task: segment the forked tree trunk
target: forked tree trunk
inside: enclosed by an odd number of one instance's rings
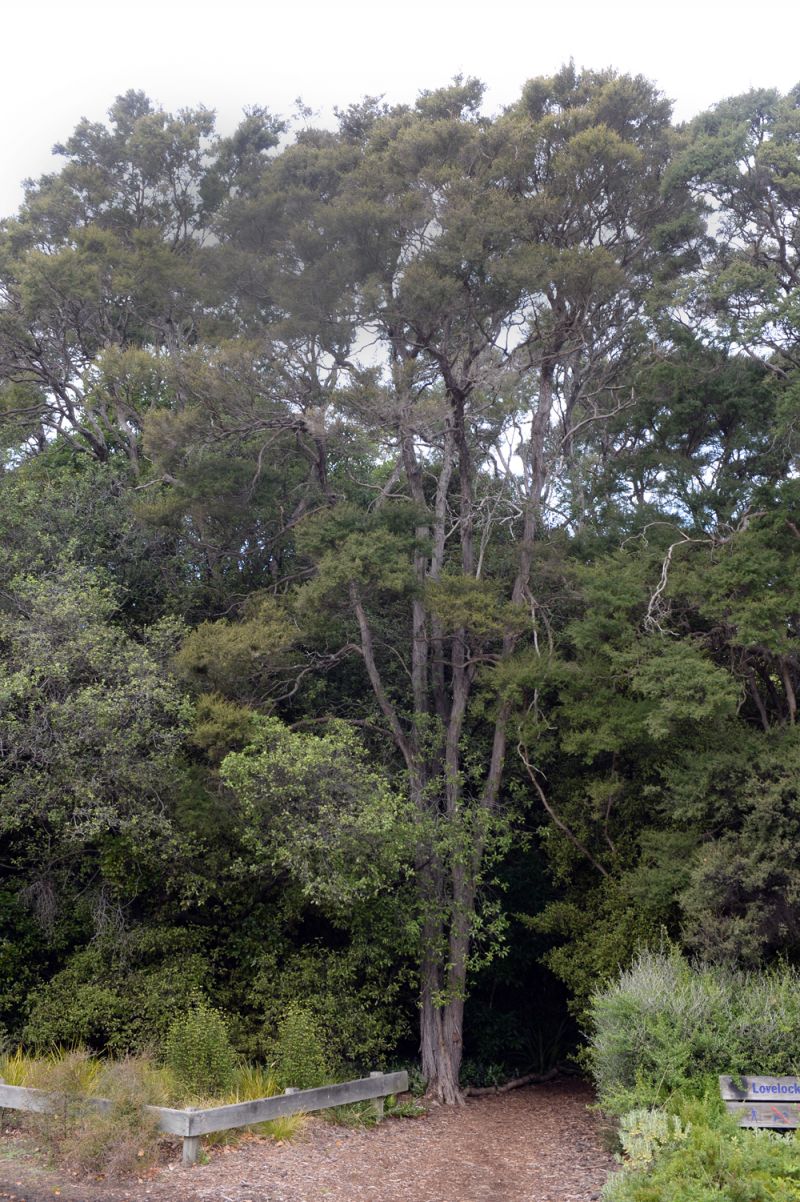
[[[446,1104],[463,1104],[464,1098],[459,1085],[460,1068],[462,1059],[461,1016],[452,1014],[454,1003],[449,1003],[442,1007],[431,1003],[427,986],[423,984],[420,1023],[422,1071],[427,1084],[427,1094],[437,1101]]]
[[[441,960],[432,938],[423,953],[421,964],[420,1001],[420,1042],[421,1066],[428,1096],[443,1104],[462,1104],[464,1099],[459,1086],[462,1048],[463,997],[445,999]],[[436,936],[431,924],[425,923],[424,937]]]
[[[360,630],[362,656],[377,700],[407,765],[412,803],[425,822],[433,813],[457,838],[464,805],[462,793],[462,741],[475,670],[468,632],[463,626],[444,636],[439,618],[425,604],[424,591],[428,584],[440,580],[444,566],[451,486],[457,466],[460,568],[464,577],[475,577],[473,537],[474,509],[474,470],[465,421],[465,391],[451,390],[451,416],[445,426],[442,457],[432,507],[427,497],[411,431],[411,404],[405,404],[399,430],[403,467],[410,495],[429,520],[418,525],[413,571],[420,590],[411,603],[411,679],[414,716],[407,726],[389,697],[376,662],[370,626],[356,581],[350,583],[350,597]],[[420,963],[420,1063],[429,1095],[444,1104],[463,1104],[459,1081],[463,1049],[463,1021],[471,937],[484,849],[483,839],[476,834],[468,847],[451,846],[441,860],[431,847],[420,846],[416,868],[420,893],[422,932]],[[523,604],[530,579],[532,550],[546,474],[544,448],[552,404],[551,380],[543,371],[539,401],[527,450],[528,484],[532,496],[526,509],[512,602]],[[495,809],[502,779],[510,712],[506,703],[497,715],[492,750],[480,798],[472,801],[487,811]],[[430,719],[435,715],[442,726],[442,748],[434,754],[428,744]],[[502,659],[513,653],[519,634],[510,628],[503,641]]]

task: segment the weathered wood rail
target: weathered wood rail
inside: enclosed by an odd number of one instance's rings
[[[745,1075],[740,1078],[719,1076],[720,1092],[729,1112],[739,1116],[741,1126],[759,1128],[788,1129],[800,1127],[800,1078],[793,1076],[770,1077]]]
[[[408,1073],[402,1071],[387,1074],[376,1072],[364,1078],[307,1090],[287,1089],[284,1094],[215,1107],[177,1109],[147,1105],[146,1110],[156,1115],[160,1131],[183,1137],[183,1164],[195,1164],[199,1156],[201,1136],[213,1132],[247,1126],[298,1113],[308,1113],[364,1101],[372,1101],[378,1118],[382,1117],[385,1097],[408,1090]],[[0,1108],[39,1112],[46,1112],[59,1109],[59,1097],[47,1091],[0,1083]],[[86,1096],[85,1103],[105,1110],[112,1105],[107,1099]]]

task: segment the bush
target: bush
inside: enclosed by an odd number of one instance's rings
[[[250,1055],[269,1058],[283,1018],[295,1002],[313,1014],[318,1031],[332,1061],[347,1062],[357,1070],[376,1069],[410,1033],[407,973],[388,949],[391,934],[381,930],[369,947],[365,937],[335,951],[317,943],[293,950],[283,947],[279,953],[262,951],[247,993],[247,1004],[263,1018],[262,1033],[247,1049]],[[374,926],[380,926],[380,915],[375,915]]]
[[[273,1053],[277,1077],[282,1087],[313,1088],[321,1085],[331,1078],[331,1068],[326,1055],[319,1026],[310,1009],[298,1003],[290,1003],[278,1028],[278,1034]]]
[[[630,1112],[619,1121],[619,1139],[624,1163],[633,1171],[647,1170],[670,1145],[685,1142],[691,1127],[683,1126],[678,1116],[659,1109],[638,1109]]]
[[[103,1111],[90,1107],[80,1111],[61,1152],[60,1161],[64,1166],[83,1176],[101,1174],[108,1180],[124,1179],[140,1172],[156,1160],[160,1138],[156,1117],[145,1109],[152,1096],[147,1064],[128,1058],[104,1067],[97,1082],[98,1093],[110,1101],[110,1109]]]
[[[230,1040],[226,1023],[218,1011],[203,1003],[199,1003],[171,1025],[164,1046],[165,1061],[186,1090],[200,1097],[209,1097],[229,1090],[234,1082],[236,1070],[236,1056]]]
[[[602,1109],[618,1117],[622,1170],[609,1179],[602,1195],[606,1202],[800,1202],[800,1145],[796,1136],[740,1128],[720,1100],[717,1077],[722,1073],[796,1073],[800,1067],[800,973],[785,966],[763,973],[739,973],[701,965],[692,966],[675,951],[668,953],[642,953],[616,983],[595,995],[591,1006],[594,1034],[586,1056],[595,1077]]]
[[[716,1090],[718,1074],[762,1073],[775,1075],[800,1072],[800,974],[790,967],[781,967],[762,973],[735,972],[716,967],[692,966],[677,953],[643,952],[613,985],[594,995],[590,1010],[593,1033],[586,1057],[595,1080],[603,1109],[618,1116],[634,1109],[658,1105],[678,1091],[700,1096],[709,1089]]]

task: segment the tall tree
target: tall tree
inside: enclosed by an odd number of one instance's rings
[[[500,802],[511,709],[492,706],[482,687],[486,670],[545,634],[534,572],[535,547],[547,535],[568,468],[576,428],[619,410],[623,367],[646,336],[645,297],[665,268],[664,250],[681,250],[697,233],[697,219],[681,194],[663,195],[662,182],[673,144],[668,105],[644,80],[568,68],[552,79],[531,81],[519,103],[494,122],[480,115],[481,86],[470,80],[420,97],[415,107],[386,110],[371,102],[342,114],[338,136],[311,132],[271,165],[272,180],[293,180],[290,221],[276,240],[271,187],[232,217],[231,236],[264,248],[277,276],[289,266],[289,285],[277,283],[286,317],[279,342],[300,379],[309,344],[323,348],[312,360],[332,383],[297,419],[328,465],[318,475],[326,505],[302,531],[301,548],[315,565],[315,579],[301,590],[298,602],[306,620],[324,610],[361,658],[377,710],[403,761],[418,822],[416,869],[420,910],[421,1059],[430,1090],[445,1102],[458,1101],[464,1001],[486,859],[505,826]],[[385,465],[382,481],[362,479],[360,491],[346,486],[336,435],[371,439]],[[481,706],[491,714],[483,768],[468,750]],[[360,500],[376,487],[366,511]]]

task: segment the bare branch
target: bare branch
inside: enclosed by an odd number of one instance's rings
[[[592,855],[588,849],[560,817],[549,802],[535,774],[536,771],[528,759],[521,741],[516,749],[525,767],[531,781],[545,809],[555,824],[601,875],[607,877],[609,872]]]
[[[350,599],[358,623],[361,636],[361,645],[360,650],[377,702],[389,725],[398,748],[403,756],[409,771],[413,774],[415,770],[415,759],[413,750],[403,729],[396,711],[387,695],[376,664],[371,631],[356,582],[351,582],[349,588]]]

